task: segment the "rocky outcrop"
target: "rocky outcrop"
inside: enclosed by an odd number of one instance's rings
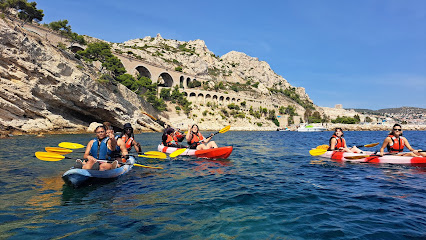
[[[42,38],[23,29],[18,25],[8,20],[0,19],[0,131],[13,133],[64,132],[84,132],[91,122],[97,122],[110,121],[117,129],[127,122],[132,123],[137,130],[162,129],[159,125],[141,112],[155,113],[151,106],[122,85],[105,84],[98,82],[96,69],[75,58],[70,54],[45,42]],[[144,127],[137,121],[146,123]]]

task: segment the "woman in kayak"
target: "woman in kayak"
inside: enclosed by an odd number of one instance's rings
[[[187,141],[190,149],[194,149],[201,150],[206,149],[217,148],[218,147],[214,141],[210,141],[212,136],[214,135],[212,132],[211,136],[205,139],[204,138],[200,132],[199,134],[199,129],[197,125],[195,123],[191,128],[189,125],[188,133],[186,136]]]
[[[120,137],[118,138],[122,140],[118,140],[120,146],[122,141],[127,149],[127,151],[129,151],[134,147],[136,151],[140,154],[141,154],[141,146],[134,138],[134,137],[133,129],[130,123],[126,123],[123,127],[123,131],[120,136]]]
[[[86,150],[84,154],[84,158],[88,161],[82,167],[83,169],[102,170],[108,170],[116,168],[118,163],[119,162],[115,161],[111,164],[106,162],[100,162],[97,160],[110,160],[110,156],[112,152],[116,147],[117,143],[112,132],[110,131],[107,132],[105,126],[101,125],[95,128],[96,138],[90,141],[87,145]]]
[[[421,156],[421,153],[418,152],[422,150],[421,149],[417,150],[413,149],[406,138],[402,136],[402,129],[401,125],[397,124],[395,124],[392,129],[392,130],[389,134],[385,139],[380,150],[380,155],[383,156],[384,154],[384,149],[387,148],[388,152],[392,154],[395,154],[399,156]],[[402,153],[404,147],[407,147],[411,152],[406,153]]]
[[[342,128],[335,128],[335,131],[333,135],[330,139],[329,142],[329,146],[330,146],[328,150],[331,151],[337,151],[335,150],[346,152],[358,153],[362,153],[362,151],[355,146],[349,149],[346,144],[346,142],[344,138],[344,134]]]

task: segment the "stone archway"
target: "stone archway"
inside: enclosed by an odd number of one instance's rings
[[[184,76],[182,76],[180,77],[179,86],[181,88],[185,88],[184,80]]]
[[[212,100],[213,98],[213,101],[217,103],[218,101],[218,96],[217,95],[213,95]]]
[[[147,78],[151,79],[151,75],[150,71],[145,67],[143,66],[139,66],[135,68],[139,76],[143,77],[147,77]]]
[[[186,80],[186,87],[189,88],[191,81],[192,80],[188,77]]]
[[[195,102],[196,102],[196,94],[193,92],[192,91],[189,95],[188,99],[190,100],[188,101]]]
[[[204,95],[201,93],[199,93],[197,97],[197,101],[203,103],[204,103]]]
[[[221,104],[225,103],[224,102],[224,96],[220,96],[219,99],[218,103],[219,102]]]
[[[212,98],[210,94],[206,94],[205,99],[205,101],[206,103],[211,102],[211,98]]]
[[[173,79],[169,73],[165,72],[164,72],[162,73],[161,73],[157,81],[158,85],[158,86],[165,87],[172,87],[173,85],[173,81],[174,83]]]

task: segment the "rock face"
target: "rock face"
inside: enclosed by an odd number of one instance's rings
[[[96,81],[97,73],[94,69],[65,51],[45,43],[41,37],[24,30],[14,23],[0,18],[0,130],[4,132],[20,133],[19,132],[29,133],[62,131],[77,132],[85,131],[88,125],[92,122],[110,121],[118,130],[124,123],[129,122],[133,124],[135,128],[140,130],[153,129],[162,130],[160,126],[141,113],[148,112],[155,113],[150,105],[140,99],[132,92],[121,85],[102,84]],[[146,123],[144,127],[137,123],[138,120]]]
[[[150,37],[146,37],[142,39],[136,39],[117,44],[113,44],[113,48],[120,53],[128,53],[141,58],[149,62],[169,69],[173,69],[178,66],[182,66],[184,72],[201,78],[218,82],[223,80],[227,82],[239,83],[244,84],[248,81],[255,82],[259,82],[258,87],[252,89],[262,95],[270,95],[268,88],[284,89],[289,88],[293,88],[286,79],[276,73],[272,70],[267,62],[258,60],[258,58],[251,57],[241,52],[232,51],[220,57],[217,56],[209,50],[203,40],[197,40],[186,42],[182,41],[163,39],[159,33],[155,38]],[[298,86],[295,90],[302,100],[312,101],[306,93],[304,88]]]

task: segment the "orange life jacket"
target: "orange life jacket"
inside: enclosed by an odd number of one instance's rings
[[[330,138],[329,142],[330,148],[328,149],[331,149],[331,141],[334,137],[336,139],[336,143],[334,147],[334,150],[338,150],[340,147],[344,148],[346,144],[345,139],[342,137],[340,137],[340,138],[335,135],[334,135]]]
[[[194,146],[198,146],[200,143],[198,142],[204,139],[201,133],[196,133],[198,134],[190,133],[192,134],[192,138],[190,142],[191,147],[192,146],[196,145]]]
[[[166,144],[168,146],[170,146],[172,144],[177,144],[178,142],[177,137],[175,136],[172,137],[171,135],[167,135]]]
[[[125,145],[128,151],[130,151],[132,147],[132,145],[134,138],[132,137],[131,136],[128,140],[126,135],[125,134],[123,137],[122,135],[122,139],[125,143]],[[126,140],[127,138],[127,142]]]
[[[404,142],[402,138],[403,137],[396,138],[396,137],[392,135],[387,135],[392,139],[392,143],[390,143],[387,147],[388,152],[393,153],[398,152],[402,152],[404,148]]]

